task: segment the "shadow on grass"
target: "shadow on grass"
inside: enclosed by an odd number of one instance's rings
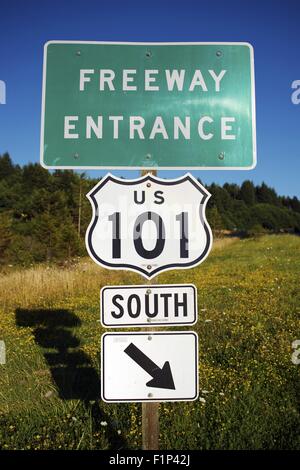
[[[124,447],[125,441],[117,433],[108,416],[104,413],[99,404],[100,394],[100,377],[98,373],[95,369],[89,357],[84,352],[79,349],[80,343],[80,339],[73,333],[73,329],[81,325],[81,321],[73,312],[63,309],[39,309],[33,310],[20,308],[15,311],[17,326],[34,328],[33,333],[37,344],[44,349],[44,356],[48,364],[54,381],[57,387],[60,398],[64,400],[78,399],[82,401],[86,409],[90,410],[93,421],[93,429],[99,429],[101,421],[107,421],[107,435],[112,449],[119,449]],[[91,405],[91,401],[96,403]]]

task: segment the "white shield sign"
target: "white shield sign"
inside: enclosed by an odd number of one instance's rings
[[[93,217],[86,234],[86,244],[89,254],[96,263],[111,269],[128,269],[139,273],[149,279],[163,271],[180,268],[190,268],[202,262],[209,253],[212,243],[212,237],[211,230],[206,220],[205,209],[210,194],[190,173],[173,180],[165,180],[149,174],[143,177],[133,180],[123,180],[108,174],[87,195],[93,207]]]

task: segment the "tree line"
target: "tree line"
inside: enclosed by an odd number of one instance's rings
[[[67,169],[50,172],[39,165],[30,163],[22,167],[14,163],[8,153],[0,156],[0,264],[13,264],[28,265],[39,262],[67,262],[77,257],[86,255],[84,236],[92,215],[90,203],[85,196],[98,180],[87,177],[84,173],[79,174]],[[215,236],[220,236],[227,233],[248,236],[255,236],[267,232],[277,233],[282,231],[300,233],[300,201],[295,197],[278,196],[275,190],[264,183],[256,187],[251,181],[245,181],[241,186],[227,183],[222,186],[212,184],[206,187],[212,195],[208,203],[207,217]]]

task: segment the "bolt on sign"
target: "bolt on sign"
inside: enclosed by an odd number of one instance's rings
[[[93,216],[86,233],[86,246],[89,254],[94,261],[104,267],[114,269],[128,269],[139,273],[149,279],[153,277],[160,272],[177,268],[190,268],[199,264],[207,257],[212,245],[212,233],[205,216],[205,208],[210,194],[192,175],[187,174],[177,179],[165,180],[149,174],[143,177],[133,180],[124,180],[108,174],[87,195],[93,207]]]
[[[41,164],[47,168],[110,169],[124,168],[129,169],[250,169],[256,166],[256,144],[253,47],[247,43],[118,43],[66,41],[51,41],[45,44],[44,53],[41,140]]]
[[[158,285],[110,286],[103,287],[100,294],[101,316],[101,322],[104,327],[142,327],[183,325],[192,325],[196,323],[197,319],[197,288],[193,285],[165,285],[161,284]]]
[[[198,396],[198,336],[195,332],[173,331],[172,332],[128,333],[106,333],[102,336],[101,353],[101,391],[102,399],[107,402],[184,401],[196,400]]]

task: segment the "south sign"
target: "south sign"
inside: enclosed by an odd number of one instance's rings
[[[149,279],[161,272],[172,269],[181,268],[190,268],[199,264],[208,256],[212,243],[212,233],[205,216],[205,208],[210,195],[208,191],[190,174],[174,180],[164,180],[149,174],[143,177],[133,180],[123,180],[108,174],[87,195],[93,207],[93,216],[86,234],[86,245],[90,256],[95,262],[104,267],[112,269],[128,269],[139,273]]]
[[[150,327],[160,325],[191,325],[196,323],[197,319],[197,288],[193,285],[179,284],[165,285],[161,285],[107,286],[103,287],[100,294],[101,316],[101,322],[104,327],[141,327],[139,326]]]

